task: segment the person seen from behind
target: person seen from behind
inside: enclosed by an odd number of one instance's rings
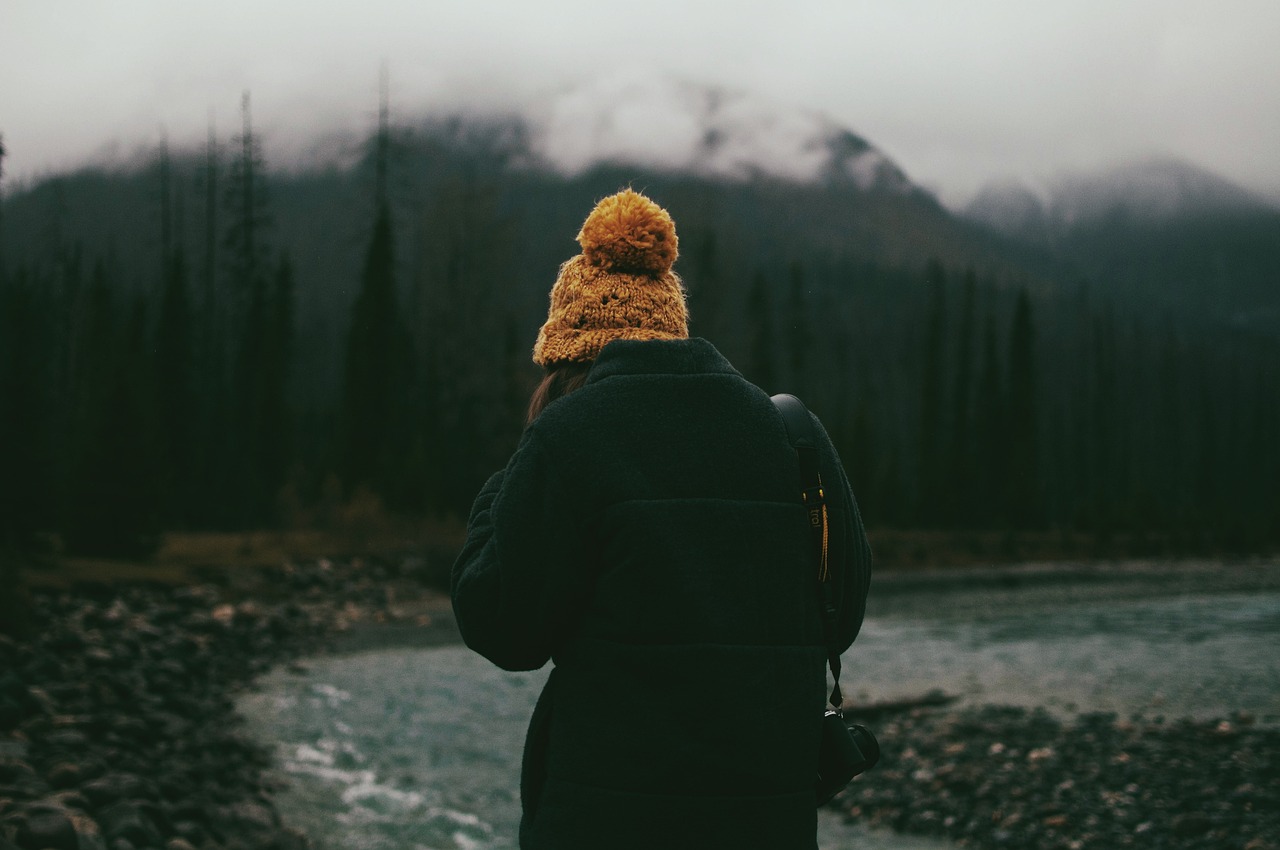
[[[466,540],[450,577],[454,610],[465,643],[503,669],[523,672],[554,664],[529,724],[522,765],[520,846],[526,850],[591,848],[815,850],[816,844],[815,782],[828,653],[808,519],[798,499],[797,456],[770,396],[741,376],[710,342],[688,336],[684,288],[672,268],[679,252],[675,226],[668,212],[640,193],[624,190],[599,202],[577,236],[582,251],[562,265],[532,355],[546,373],[531,401],[528,425],[508,465],[485,482],[471,509]],[[853,493],[831,442],[819,424],[816,429],[830,522],[829,549],[836,613],[831,641],[840,652],[850,647],[863,621],[872,558]]]

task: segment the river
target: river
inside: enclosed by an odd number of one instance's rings
[[[887,584],[883,595],[873,596],[864,630],[845,658],[846,692],[859,700],[898,699],[940,689],[967,702],[1044,706],[1061,715],[1100,710],[1127,714],[1215,717],[1246,710],[1262,723],[1280,724],[1280,593],[1270,578],[1259,588],[1237,583],[1210,587],[1145,580],[1125,584],[1094,578],[1088,581],[1047,581]],[[316,658],[303,674],[277,670],[239,703],[252,735],[275,744],[279,768],[290,784],[276,799],[286,820],[306,830],[322,849],[484,850],[515,847],[519,813],[517,781],[525,725],[546,673],[505,673],[459,645],[427,648],[397,647]],[[825,812],[819,821],[821,850],[855,847],[877,850],[934,850],[947,844],[888,833],[870,833]]]

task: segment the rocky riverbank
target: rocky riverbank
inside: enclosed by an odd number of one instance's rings
[[[954,710],[923,708],[872,722],[883,746],[882,763],[856,781],[830,804],[852,821],[914,834],[944,837],[961,846],[1029,850],[1083,850],[1087,848],[1234,848],[1238,850],[1278,850],[1280,846],[1280,728],[1256,727],[1248,714],[1215,721],[1166,721],[1161,718],[1122,720],[1111,714],[1085,714],[1067,723],[1039,710],[986,706]]]
[[[271,769],[271,742],[250,740],[236,712],[234,697],[266,669],[321,652],[438,644],[458,639],[445,598],[425,589],[425,562],[322,561],[261,571],[255,578],[188,587],[83,588],[34,594],[35,636],[22,642],[0,638],[0,850],[110,850],[310,847],[307,837],[282,822],[273,801],[281,774]],[[869,720],[884,745],[883,762],[831,804],[847,818],[879,828],[943,837],[965,847],[1056,848],[1127,847],[1280,850],[1280,728],[1240,714],[1206,723],[1091,715],[1066,720],[1026,708],[939,705],[888,710]],[[972,597],[990,609],[1045,598],[1057,604],[1086,587],[1107,595],[1205,592],[1275,587],[1273,570],[1160,567],[1078,576],[1061,569],[1002,571],[996,574],[878,576],[881,609],[912,613],[967,604],[962,589],[986,582]]]
[[[240,591],[213,585],[179,588],[141,587],[33,594],[33,638],[21,641],[0,637],[0,850],[109,850],[249,848],[296,850],[310,846],[307,837],[283,824],[272,802],[269,749],[243,735],[232,697],[266,669],[332,645],[334,635],[362,622],[409,620],[414,626],[429,626],[419,593],[394,593],[414,564],[403,569],[322,561],[302,567],[289,567],[263,576],[250,599]]]

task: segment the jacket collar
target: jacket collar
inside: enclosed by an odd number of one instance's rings
[[[716,373],[739,374],[710,342],[701,338],[671,340],[616,340],[607,344],[598,356],[587,377],[588,384],[618,376],[670,374],[674,375]]]

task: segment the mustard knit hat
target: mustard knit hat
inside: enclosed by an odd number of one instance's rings
[[[564,362],[593,361],[605,345],[615,339],[653,340],[686,338],[688,321],[683,284],[671,268],[678,255],[675,225],[667,211],[643,195],[628,189],[601,200],[589,215],[577,237],[583,252],[563,264],[550,294],[550,310],[533,349],[533,362],[543,366]]]

